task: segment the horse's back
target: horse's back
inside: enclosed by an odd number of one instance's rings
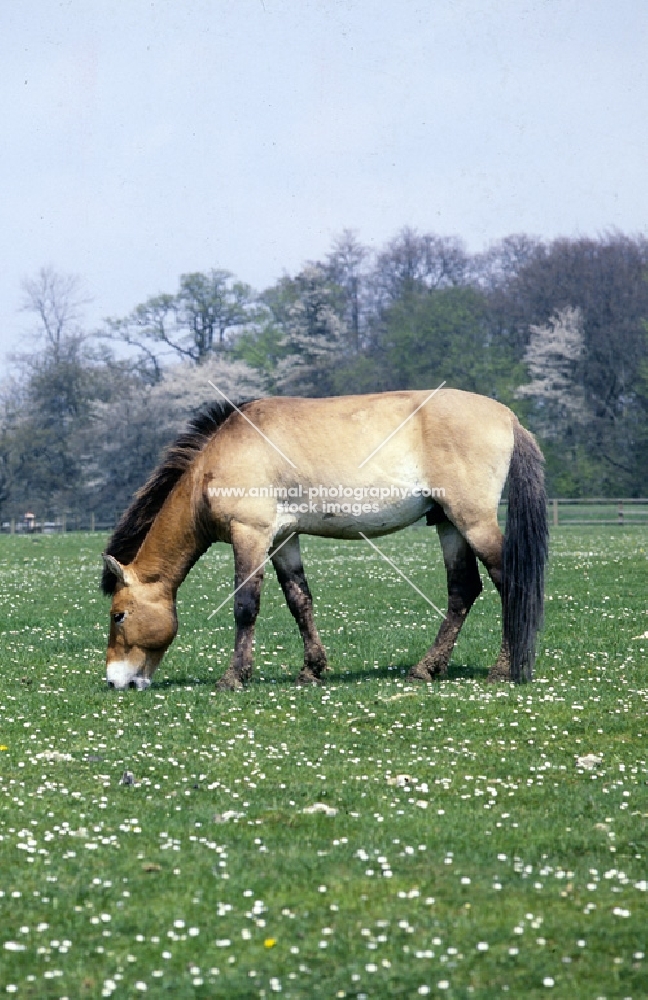
[[[445,387],[437,392],[420,390],[316,399],[306,398],[270,397],[245,405],[244,414],[234,413],[214,439],[205,456],[203,482],[208,484],[212,509],[219,520],[260,518],[279,527],[309,533],[356,537],[359,531],[380,535],[414,522],[437,502],[460,529],[484,518],[494,519],[509,465],[516,417],[505,406],[489,398]]]
[[[458,447],[492,439],[500,446],[503,438],[510,438],[515,417],[507,407],[491,398],[461,390],[444,388],[439,390],[402,390],[381,393],[320,398],[286,397],[269,397],[247,404],[244,415],[261,431],[277,433],[286,444],[293,438],[295,450],[299,450],[300,438],[309,446],[316,441],[326,444],[325,451],[343,445],[352,452],[352,459],[361,462],[392,435],[400,442],[422,429],[428,445],[434,440]]]

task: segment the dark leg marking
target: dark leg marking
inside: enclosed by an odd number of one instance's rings
[[[263,570],[259,570],[236,594],[234,600],[234,615],[236,627],[234,652],[227,670],[217,683],[217,688],[223,690],[241,690],[243,686],[251,677],[253,665],[254,629],[260,606],[260,597],[263,578]]]
[[[298,626],[304,645],[304,662],[303,667],[297,679],[297,684],[318,684],[323,671],[327,669],[326,654],[314,622],[312,597],[305,574],[300,552],[299,537],[295,536],[271,559],[288,606]]]
[[[235,522],[231,529],[235,566],[234,614],[236,629],[234,651],[228,668],[217,684],[218,688],[224,690],[240,690],[245,682],[251,677],[253,666],[254,632],[256,619],[260,608],[260,596],[264,573],[264,560],[267,556],[268,546],[268,537],[255,529]]]
[[[498,592],[501,593],[502,566],[502,547],[503,541],[501,531],[494,523],[488,531],[476,531],[471,541],[479,558],[485,567]],[[488,682],[510,682],[510,656],[507,642],[503,639],[496,663],[491,668],[487,678]]]
[[[448,610],[439,630],[434,643],[419,663],[410,670],[409,678],[428,682],[437,677],[446,675],[450,657],[461,628],[472,605],[481,592],[482,586],[475,555],[468,543],[455,526],[448,521],[436,524],[442,548],[447,576],[448,598]]]
[[[500,651],[496,662],[490,669],[487,679],[489,683],[502,682],[508,682],[511,680],[510,671],[510,656],[508,646],[503,638]]]

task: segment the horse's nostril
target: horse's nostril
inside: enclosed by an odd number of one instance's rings
[[[114,688],[115,686],[114,682],[110,680],[107,681],[107,686],[110,688]]]
[[[129,688],[134,689],[138,688],[137,687],[136,681],[132,680],[129,683]]]

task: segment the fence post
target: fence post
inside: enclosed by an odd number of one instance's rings
[[[66,525],[66,515],[65,510],[62,514],[61,523],[61,529],[62,533],[66,533],[67,528]]]
[[[553,510],[553,525],[558,527],[559,522],[558,501],[555,497],[552,502]]]
[[[624,513],[623,502],[624,501],[620,500],[618,506],[618,523],[623,526],[624,523]]]
[[[90,528],[91,532],[95,532],[95,513],[93,512],[91,513],[90,524]]]
[[[15,518],[12,517],[10,520],[10,534],[15,534]]]

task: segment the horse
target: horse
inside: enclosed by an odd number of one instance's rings
[[[102,590],[112,597],[106,666],[109,687],[146,689],[177,632],[176,594],[187,573],[213,542],[233,545],[235,642],[231,661],[217,685],[221,690],[240,690],[252,675],[254,635],[265,566],[271,560],[304,644],[304,662],[296,680],[300,684],[320,684],[328,661],[313,618],[313,601],[300,554],[300,535],[307,534],[372,543],[371,539],[405,528],[423,517],[438,531],[447,577],[448,607],[434,642],[408,674],[411,680],[428,682],[446,675],[450,656],[468,612],[483,588],[477,561],[482,563],[500,594],[502,606],[502,645],[487,680],[523,682],[532,680],[537,632],[542,625],[545,568],[548,552],[548,525],[542,454],[534,438],[506,406],[488,397],[443,387],[436,392],[402,391],[324,398],[267,397],[240,404],[217,402],[198,414],[172,446],[120,519],[103,554]],[[504,537],[498,525],[497,510],[507,477],[509,482],[507,522]]]

